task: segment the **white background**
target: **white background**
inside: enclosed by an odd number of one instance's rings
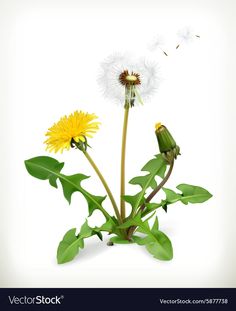
[[[235,39],[234,28],[235,8],[232,1],[146,1],[11,1],[0,1],[1,69],[1,210],[0,226],[1,252],[0,260],[1,286],[18,287],[220,287],[235,286],[235,207],[233,199],[235,165],[233,161],[235,153],[235,139],[233,135],[235,115],[235,95],[233,81]],[[83,198],[77,193],[73,195],[71,207],[66,203],[61,190],[50,187],[47,182],[40,181],[29,176],[24,167],[23,160],[39,155],[48,155],[43,144],[45,131],[62,116],[78,109],[97,114],[102,124],[101,129],[90,142],[93,148],[90,153],[103,172],[113,191],[117,200],[119,196],[119,166],[123,112],[122,108],[103,98],[96,81],[99,73],[99,65],[110,53],[128,50],[135,54],[156,60],[161,68],[162,83],[156,95],[142,107],[132,109],[129,122],[127,156],[127,180],[139,174],[141,167],[158,151],[153,125],[159,120],[170,129],[181,149],[182,155],[177,160],[173,175],[167,186],[173,188],[180,183],[187,183],[203,186],[213,194],[213,198],[204,204],[184,206],[180,204],[170,207],[167,214],[162,209],[158,212],[160,227],[172,240],[174,251],[174,259],[168,263],[156,260],[142,247],[135,245],[106,246],[107,237],[101,242],[95,237],[87,241],[87,246],[73,262],[63,265],[56,265],[56,247],[66,231],[74,227],[79,229],[87,214],[87,207]],[[92,169],[79,152],[72,151],[56,155],[57,160],[66,162],[64,172],[68,174],[80,172],[92,176],[90,180],[83,182],[93,194],[104,195],[104,191]],[[184,45],[175,51],[177,30],[187,25],[191,25],[202,38],[189,45]],[[162,34],[166,40],[167,58],[160,52],[149,53],[146,46],[156,34]],[[98,211],[89,220],[90,225],[100,225],[103,220]],[[139,189],[129,185],[126,191],[133,195]]]

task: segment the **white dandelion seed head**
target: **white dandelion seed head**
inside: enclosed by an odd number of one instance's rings
[[[136,86],[139,93],[141,97],[144,101],[152,96],[158,88],[160,83],[159,72],[159,68],[156,63],[148,61],[144,58],[138,59],[134,59],[131,55],[127,54],[117,54],[119,53],[111,55],[101,63],[101,72],[98,79],[98,82],[102,90],[105,97],[123,105],[125,97],[125,87],[119,82],[119,78],[120,74],[126,70],[136,73],[140,75],[141,84]],[[136,100],[135,105],[139,102]]]
[[[149,99],[157,90],[159,86],[160,82],[160,69],[156,63],[143,58],[144,59],[140,59],[139,65],[136,72],[140,73],[141,84],[139,87],[141,97],[145,100],[145,99]]]
[[[181,43],[191,43],[196,37],[196,35],[194,31],[191,27],[187,26],[181,29],[177,32],[177,35]]]
[[[164,40],[162,36],[158,35],[157,35],[149,42],[148,46],[148,50],[152,52],[158,49],[159,48],[161,48],[164,44]]]

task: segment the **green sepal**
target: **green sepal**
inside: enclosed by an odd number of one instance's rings
[[[177,146],[175,141],[173,137],[165,126],[157,124],[158,126],[155,131],[158,142],[160,152],[165,160],[170,164],[175,160],[173,159],[177,159],[177,156],[180,155],[180,150],[179,146]]]
[[[170,133],[168,129],[163,125],[161,125],[160,128],[159,128],[155,131],[159,146],[160,153],[164,153],[169,151],[175,148],[176,147],[176,143],[173,137]]]

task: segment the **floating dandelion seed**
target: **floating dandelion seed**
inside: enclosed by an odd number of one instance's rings
[[[185,27],[181,29],[177,32],[177,34],[179,42],[176,47],[177,50],[181,44],[188,44],[193,42],[195,38],[200,38],[200,35],[196,34],[195,33],[193,29],[189,27]]]
[[[159,49],[165,56],[169,56],[168,55],[163,49],[162,46],[164,45],[164,41],[162,37],[158,35],[148,44],[148,49],[152,52],[153,52]]]
[[[130,95],[135,97],[141,104],[142,102],[141,98],[144,100],[150,97],[157,89],[159,85],[160,79],[158,76],[159,72],[157,65],[154,63],[148,62],[145,58],[135,60],[127,55],[115,54],[108,57],[101,65],[101,73],[98,79],[98,82],[101,87],[103,91],[104,96],[111,99],[120,104],[124,104],[124,95],[127,99],[127,89],[126,87],[128,83],[132,86],[130,92],[136,92]],[[130,98],[134,104],[133,98]]]

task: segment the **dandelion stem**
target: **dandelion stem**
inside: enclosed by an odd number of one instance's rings
[[[142,207],[140,207],[138,212],[143,212],[144,208],[145,210],[145,203],[146,203],[149,203],[152,199],[162,188],[168,180],[173,170],[174,164],[174,160],[172,160],[170,164],[169,169],[166,175],[159,185],[150,193],[145,202],[140,206]]]
[[[125,210],[125,202],[123,198],[123,197],[125,194],[125,162],[126,146],[127,130],[128,124],[129,108],[129,104],[126,104],[125,107],[123,127],[122,140],[121,159],[121,171],[120,198],[120,212],[122,220],[126,219],[125,218],[126,211]]]
[[[105,179],[95,163],[91,157],[88,153],[87,151],[83,151],[84,154],[87,159],[97,174],[103,185],[107,193],[113,207],[118,220],[119,224],[122,224],[122,219],[118,208],[112,193]]]
[[[166,175],[162,181],[150,194],[145,201],[146,202],[142,204],[138,210],[137,215],[139,212],[143,212],[146,206],[145,204],[150,202],[153,197],[159,192],[168,180],[172,172],[174,164],[174,159],[170,164],[169,170],[168,171]],[[131,226],[128,230],[128,240],[130,240],[136,228],[136,226]]]

